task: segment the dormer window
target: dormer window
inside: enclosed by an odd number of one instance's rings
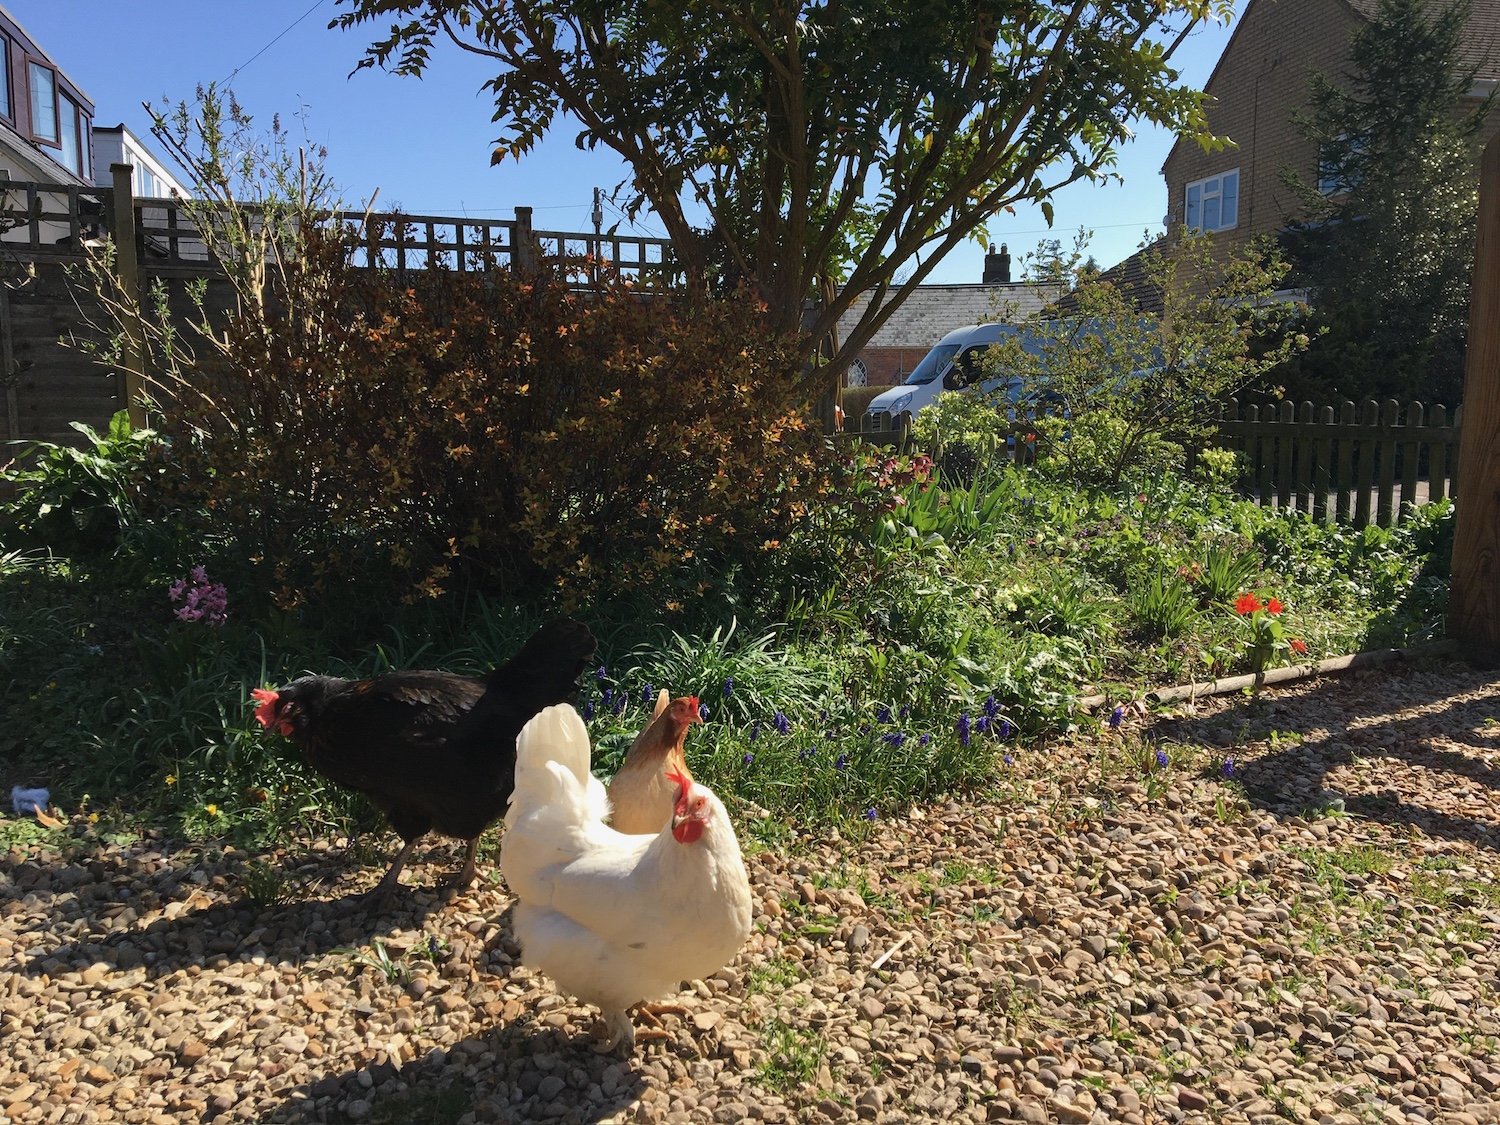
[[[1190,230],[1211,232],[1232,229],[1237,225],[1239,187],[1238,168],[1215,176],[1191,182],[1187,185],[1185,194],[1184,223]]]
[[[14,119],[11,102],[10,75],[10,40],[5,35],[0,34],[0,114],[7,118]]]
[[[60,144],[56,73],[50,66],[33,61],[28,61],[29,82],[31,98],[31,124],[32,134],[35,139],[56,145]]]

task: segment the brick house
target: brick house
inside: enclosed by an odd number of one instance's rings
[[[1010,255],[1003,245],[998,253],[991,247],[980,284],[921,284],[890,317],[856,358],[846,378],[846,386],[899,384],[943,336],[955,329],[982,322],[1021,320],[1045,307],[1055,293],[1034,283],[1010,281]],[[840,320],[839,331],[842,336],[855,326],[868,304],[869,293],[861,294]]]
[[[1309,182],[1317,180],[1317,147],[1301,135],[1293,121],[1293,111],[1309,105],[1311,73],[1321,71],[1336,81],[1346,65],[1351,32],[1376,14],[1380,0],[1250,0],[1206,87],[1210,130],[1236,142],[1221,152],[1206,152],[1193,141],[1178,139],[1163,166],[1168,198],[1166,225],[1218,231],[1221,237],[1238,243],[1254,235],[1278,233],[1295,214],[1297,202],[1280,178],[1282,165],[1291,165]],[[1473,98],[1486,96],[1500,79],[1500,0],[1475,0],[1463,47],[1463,64],[1478,68]],[[1481,141],[1500,130],[1499,110],[1486,125]]]

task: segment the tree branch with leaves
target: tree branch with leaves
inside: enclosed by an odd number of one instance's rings
[[[664,223],[690,284],[707,290],[732,278],[752,285],[778,333],[802,334],[803,391],[810,401],[822,393],[944,255],[965,239],[986,240],[986,223],[1021,202],[1039,203],[1050,220],[1052,192],[1071,182],[1107,179],[1134,120],[1151,121],[1213,147],[1199,92],[1182,84],[1170,58],[1187,31],[1207,18],[1230,19],[1233,0],[677,0],[339,0],[345,8],[330,26],[352,29],[387,23],[358,64],[416,76],[433,66],[435,46],[444,41],[497,62],[500,72],[487,82],[502,132],[491,159],[520,158],[566,116],[579,124],[578,145],[610,147],[632,168],[631,180],[617,189],[630,215],[648,206]],[[819,343],[866,290],[875,295],[826,365],[810,364]],[[817,301],[824,276],[836,280],[834,300]]]

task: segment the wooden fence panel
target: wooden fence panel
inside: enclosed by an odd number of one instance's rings
[[[1407,506],[1455,494],[1453,447],[1459,432],[1458,411],[1450,423],[1447,408],[1413,403],[1403,409],[1394,399],[1383,404],[1370,401],[1318,408],[1310,403],[1227,404],[1220,418],[1217,444],[1244,454],[1243,490],[1258,502],[1303,513],[1317,520],[1393,526]]]
[[[1402,446],[1401,457],[1402,467],[1399,502],[1399,510],[1418,502],[1418,486],[1420,462],[1420,433],[1423,426],[1423,409],[1421,403],[1411,402],[1407,408],[1406,435],[1408,439]]]
[[[1391,527],[1393,521],[1394,468],[1397,445],[1395,438],[1395,429],[1401,409],[1395,399],[1388,399],[1381,409],[1380,423],[1383,433],[1379,442],[1378,461],[1379,485],[1376,518],[1381,527]]]
[[[1313,479],[1313,518],[1319,522],[1332,522],[1334,518],[1334,506],[1329,504],[1332,479],[1331,469],[1334,443],[1331,431],[1334,420],[1334,412],[1332,406],[1323,406],[1320,412],[1320,420],[1325,435],[1317,442],[1317,465]]]

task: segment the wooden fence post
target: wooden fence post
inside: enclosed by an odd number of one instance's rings
[[[518,273],[533,273],[537,268],[536,251],[532,222],[533,208],[517,206],[515,210],[516,217],[513,232],[512,259],[511,268]]]
[[[112,231],[114,238],[116,279],[127,311],[121,373],[129,419],[134,428],[141,429],[146,427],[143,335],[139,321],[141,296],[137,249],[137,234],[132,183],[133,164],[112,163],[113,193]]]
[[[1490,140],[1482,156],[1478,222],[1472,288],[1457,476],[1464,486],[1458,499],[1449,596],[1448,632],[1467,652],[1490,661],[1500,655],[1500,139]]]

